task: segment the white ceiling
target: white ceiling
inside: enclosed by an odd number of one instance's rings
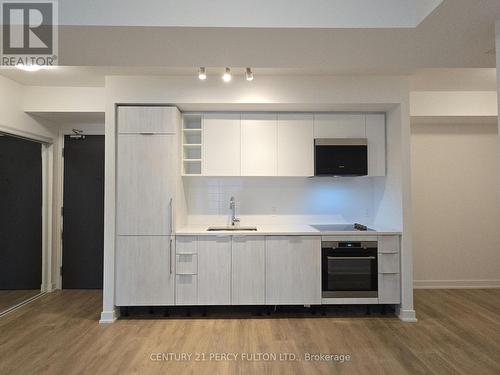
[[[396,28],[415,27],[443,1],[441,0],[278,0],[221,0],[211,1],[189,0],[151,0],[147,1],[127,0],[65,0],[59,2],[59,21],[61,25],[86,26],[141,26],[164,27],[226,27],[249,28]]]
[[[257,28],[237,28],[90,26],[60,26],[59,64],[67,66],[34,73],[28,73],[15,70],[0,70],[0,74],[27,85],[104,86],[105,75],[194,75],[199,66],[207,66],[210,80],[213,75],[220,75],[224,66],[230,66],[236,74],[243,74],[244,67],[251,66],[254,70],[256,79],[261,75],[271,74],[290,75],[353,75],[366,74],[405,75],[418,73],[414,85],[432,86],[436,77],[443,73],[442,69],[495,68],[495,39],[494,24],[496,19],[500,19],[500,0],[444,0],[417,28],[377,29]],[[470,79],[469,84],[475,87],[489,86],[491,74],[482,72]],[[455,87],[453,73],[442,86]],[[433,72],[418,78],[419,70],[428,72],[430,68]],[[96,1],[91,1],[95,9],[100,9]],[[77,0],[65,0],[64,6]]]
[[[415,28],[334,28],[190,27],[112,26],[83,26],[77,25],[59,26],[59,65],[84,66],[112,66],[215,67],[228,66],[237,67],[305,69],[309,71],[327,70],[333,74],[407,73],[420,68],[474,68],[495,66],[495,35],[494,28],[495,20],[500,18],[500,0],[444,0],[442,4],[438,7]],[[289,13],[283,12],[282,18],[286,19]]]

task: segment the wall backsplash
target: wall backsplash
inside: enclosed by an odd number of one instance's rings
[[[284,178],[248,177],[202,178],[185,178],[185,183],[188,217],[188,223],[195,224],[226,223],[230,215],[229,204],[230,197],[234,196],[237,202],[237,215],[242,217],[246,223],[261,223],[274,224],[296,222],[300,223],[323,222],[359,222],[372,224],[374,216],[374,178]]]

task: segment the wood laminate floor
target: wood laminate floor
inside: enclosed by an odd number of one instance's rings
[[[101,291],[59,291],[46,295],[13,313],[0,318],[0,374],[243,374],[482,374],[500,374],[500,289],[485,290],[417,290],[414,297],[419,323],[403,323],[391,315],[349,316],[345,311],[324,317],[304,315],[298,318],[283,315],[241,318],[195,316],[189,319],[178,317],[151,319],[123,319],[109,325],[98,325],[101,306]],[[304,353],[334,353],[351,355],[350,360],[343,363],[328,361],[304,361]],[[278,353],[275,361],[257,361],[241,360],[242,353]],[[165,353],[164,357],[160,354],[153,354],[153,359],[167,359],[167,353],[193,353],[191,359],[182,361],[151,360],[152,353]],[[218,360],[209,353],[239,353],[239,360]],[[279,353],[294,353],[298,360],[279,360]],[[195,353],[205,353],[205,361],[195,361]]]
[[[40,289],[36,290],[0,290],[0,313],[30,298],[40,294]]]

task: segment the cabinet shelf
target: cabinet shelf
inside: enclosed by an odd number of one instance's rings
[[[183,168],[183,176],[197,176],[201,175],[202,163],[202,131],[203,115],[199,113],[185,113],[183,117],[183,127],[182,132],[183,146],[181,150],[182,154]]]

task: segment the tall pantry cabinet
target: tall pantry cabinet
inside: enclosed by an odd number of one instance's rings
[[[116,306],[148,305],[174,305],[175,273],[175,262],[174,219],[178,148],[178,136],[180,120],[180,113],[176,107],[119,106],[117,113],[117,137],[116,222]]]

